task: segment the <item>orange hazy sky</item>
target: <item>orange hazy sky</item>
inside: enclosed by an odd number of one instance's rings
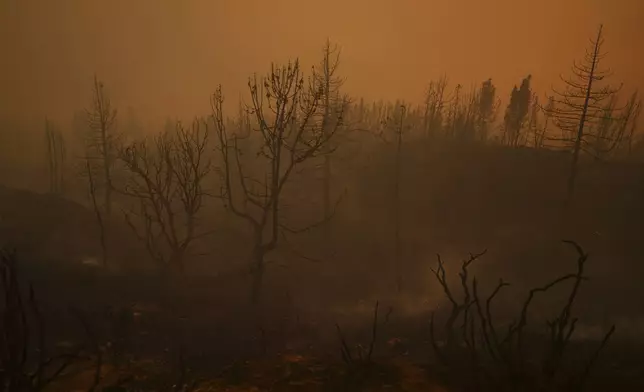
[[[67,121],[73,112],[87,105],[94,71],[104,80],[118,108],[132,107],[141,117],[158,119],[168,116],[190,117],[208,111],[209,95],[218,83],[222,83],[229,99],[234,102],[244,90],[249,74],[266,71],[271,61],[283,62],[298,56],[307,68],[317,61],[326,36],[343,47],[341,73],[347,78],[346,89],[348,93],[372,99],[402,98],[418,102],[428,81],[446,73],[452,82],[467,86],[492,77],[503,96],[529,72],[533,75],[535,88],[544,94],[560,73],[567,71],[573,59],[581,57],[589,37],[594,34],[599,23],[604,23],[608,65],[615,71],[615,80],[644,89],[644,0],[328,0],[322,1],[292,0],[0,0],[0,115],[25,118],[49,116]]]

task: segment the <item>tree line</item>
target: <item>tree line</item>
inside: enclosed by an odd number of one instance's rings
[[[120,195],[129,201],[123,212],[124,218],[155,261],[166,270],[183,274],[186,258],[195,240],[208,233],[199,220],[206,199],[217,199],[239,220],[247,223],[252,233],[252,299],[259,300],[268,255],[286,236],[319,226],[327,227],[338,201],[333,198],[331,166],[335,152],[350,140],[381,140],[396,147],[392,163],[395,187],[399,189],[401,164],[401,144],[413,140],[498,144],[513,148],[554,149],[570,152],[571,158],[566,204],[572,200],[580,157],[583,153],[597,160],[633,157],[637,150],[637,126],[642,104],[637,91],[623,100],[620,85],[610,83],[611,72],[603,67],[604,32],[601,25],[581,60],[574,61],[568,76],[562,76],[560,86],[541,98],[532,88],[532,75],[527,75],[510,93],[505,108],[492,78],[466,89],[460,83],[452,87],[446,75],[428,83],[422,104],[414,106],[402,101],[368,103],[363,99],[352,99],[342,91],[344,79],[340,74],[341,54],[339,47],[328,41],[323,48],[320,62],[307,73],[297,59],[282,65],[272,64],[266,75],[250,77],[248,84],[249,102],[239,102],[236,116],[224,112],[225,90],[219,85],[210,97],[211,113],[197,118],[190,124],[169,120],[162,132],[141,137],[136,134],[140,127],[130,112],[125,127],[117,127],[117,112],[102,81],[95,76],[90,104],[84,113],[75,116],[75,127],[82,140],[82,153],[78,154],[79,172],[86,180],[102,238],[104,264],[108,263],[105,220],[113,215],[114,195]],[[318,161],[323,169],[323,210],[318,221],[299,227],[290,226],[284,211],[284,190],[295,172],[315,166]],[[68,154],[62,133],[48,120],[45,127],[51,192],[64,193],[64,167]],[[400,271],[400,227],[396,222],[394,238],[396,270]],[[400,206],[397,190],[392,203],[397,217]],[[397,271],[397,287],[401,291],[403,277]],[[330,242],[331,233],[325,229],[325,243]]]

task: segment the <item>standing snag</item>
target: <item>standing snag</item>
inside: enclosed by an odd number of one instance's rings
[[[344,83],[344,79],[337,76],[337,72],[340,62],[340,50],[337,45],[332,45],[328,39],[323,50],[323,58],[319,66],[319,70],[313,69],[313,77],[318,85],[322,87],[322,93],[320,106],[323,112],[322,123],[322,130],[326,135],[336,131],[341,119],[341,114],[345,109],[348,102],[347,96],[340,96],[340,89]],[[331,157],[332,144],[329,142],[324,144],[323,203],[323,211],[324,219],[328,220],[332,213],[331,190],[331,178],[332,174]],[[328,251],[331,234],[329,224],[324,224],[324,241]]]
[[[483,82],[479,90],[478,97],[477,126],[478,140],[484,141],[488,140],[490,127],[495,121],[500,101],[496,97],[496,88],[492,82],[491,78]]]
[[[0,363],[0,390],[9,392],[18,391],[28,391],[37,392],[45,390],[71,367],[81,362],[82,344],[67,353],[51,354],[51,347],[47,343],[48,336],[46,326],[46,322],[34,289],[29,284],[28,295],[24,295],[22,287],[22,280],[19,276],[16,251],[0,248],[0,316]]]
[[[515,85],[511,94],[510,101],[506,109],[503,127],[503,139],[505,144],[514,147],[518,147],[521,141],[522,131],[528,118],[532,96],[532,92],[530,87],[531,75],[528,75],[522,82],[518,89]]]
[[[50,182],[49,188],[52,193],[64,193],[66,153],[65,141],[63,136],[59,129],[57,129],[51,121],[47,119],[45,121],[45,133],[47,148],[47,153],[48,167]]]
[[[401,205],[400,188],[402,164],[402,150],[404,125],[407,108],[404,104],[400,106],[400,119],[396,133],[396,142],[394,186],[394,252],[396,276],[396,286],[399,293],[402,291],[403,279],[402,258],[401,251],[402,253],[401,226]]]
[[[530,289],[520,308],[519,314],[510,321],[502,323],[495,320],[491,308],[493,302],[503,288],[510,285],[501,279],[485,300],[480,295],[476,277],[470,278],[470,265],[486,252],[472,255],[462,262],[459,277],[462,294],[459,299],[449,284],[443,261],[439,255],[436,269],[431,269],[452,308],[444,325],[445,344],[441,347],[436,338],[436,325],[433,312],[430,324],[430,335],[432,347],[439,361],[455,370],[454,374],[461,379],[468,362],[473,372],[466,382],[473,382],[477,390],[531,390],[548,391],[569,389],[581,390],[588,378],[592,367],[615,331],[615,325],[609,329],[580,372],[573,370],[576,364],[566,355],[571,345],[578,320],[572,313],[582,283],[588,279],[584,274],[588,255],[575,241],[563,241],[577,251],[576,271],[558,277],[541,286]],[[559,286],[571,282],[571,286],[556,315],[546,322],[546,333],[542,335],[530,324],[529,313],[537,297]],[[462,334],[457,335],[458,321]]]
[[[554,105],[545,111],[552,117],[555,123],[564,133],[563,141],[566,147],[571,147],[572,153],[571,167],[568,178],[566,198],[566,205],[570,202],[572,198],[577,177],[579,156],[582,150],[588,152],[593,139],[603,141],[604,137],[587,131],[594,126],[600,126],[602,121],[612,121],[611,117],[612,108],[610,103],[619,89],[613,88],[609,85],[599,85],[611,74],[610,70],[602,70],[599,65],[606,55],[600,51],[604,42],[602,25],[600,25],[595,39],[591,39],[591,45],[586,51],[584,58],[581,62],[574,62],[571,71],[573,76],[567,79],[561,78],[565,85],[562,91],[555,90]]]
[[[204,234],[198,232],[198,215],[202,207],[206,193],[204,185],[206,177],[211,172],[211,161],[207,158],[208,133],[206,127],[195,121],[191,128],[187,129],[177,122],[175,132],[164,132],[153,139],[133,143],[121,150],[118,156],[130,173],[127,184],[120,192],[135,199],[138,205],[138,210],[126,213],[126,220],[136,234],[145,244],[150,255],[161,265],[173,269],[182,274],[185,268],[185,258],[193,241]],[[138,219],[140,226],[132,220],[133,215]]]
[[[88,177],[89,187],[89,195],[91,199],[93,208],[95,214],[98,227],[99,231],[99,236],[101,248],[102,256],[102,263],[103,267],[107,267],[108,261],[108,249],[106,239],[106,229],[102,213],[97,201],[96,194],[96,190],[94,178],[89,160],[87,158],[86,163],[86,173]]]
[[[116,156],[117,138],[115,130],[115,123],[117,112],[112,106],[111,101],[104,89],[103,83],[95,75],[94,82],[92,100],[90,108],[86,110],[87,121],[89,126],[89,132],[86,136],[85,145],[87,157],[102,174],[102,179],[104,190],[104,207],[107,215],[111,215],[112,201],[113,180],[112,171]]]
[[[277,247],[279,235],[288,232],[298,232],[308,228],[292,229],[285,224],[281,207],[283,191],[295,169],[307,161],[332,151],[326,147],[335,134],[337,127],[325,130],[323,126],[323,116],[320,111],[324,90],[319,78],[311,77],[306,80],[297,60],[279,68],[272,64],[270,73],[259,81],[256,77],[250,79],[248,84],[252,102],[249,107],[256,127],[251,134],[258,136],[261,142],[256,153],[257,159],[265,165],[257,165],[253,171],[249,164],[244,166],[240,157],[239,136],[228,132],[223,111],[224,98],[220,86],[214,93],[211,101],[213,117],[216,126],[219,142],[218,148],[222,163],[222,183],[221,196],[230,210],[237,216],[249,223],[253,231],[253,260],[251,265],[252,285],[252,303],[258,303],[266,265],[265,255]],[[342,123],[342,113],[338,113],[335,122],[338,126]]]
[[[446,76],[442,76],[439,80],[430,82],[425,93],[423,120],[423,127],[426,138],[432,138],[436,136],[438,132],[442,130],[444,120],[443,118],[446,101],[445,91],[448,82]]]

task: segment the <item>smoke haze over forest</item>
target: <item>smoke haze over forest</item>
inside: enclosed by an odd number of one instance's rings
[[[452,84],[460,83],[467,87],[492,77],[502,99],[506,101],[512,86],[527,74],[533,74],[533,89],[543,96],[561,73],[567,74],[572,61],[579,58],[599,23],[605,24],[606,50],[610,53],[603,64],[615,70],[614,83],[623,81],[627,89],[644,88],[644,55],[641,49],[644,38],[644,3],[640,0],[545,0],[537,2],[510,0],[425,0],[329,0],[322,3],[309,1],[211,0],[173,1],[133,0],[1,0],[0,5],[0,44],[3,53],[0,65],[0,117],[39,121],[45,116],[68,123],[72,113],[87,106],[94,71],[105,81],[116,106],[122,110],[130,106],[139,117],[156,123],[173,114],[188,121],[194,115],[208,113],[208,96],[220,82],[231,103],[242,93],[246,94],[246,79],[255,72],[263,73],[272,61],[283,63],[298,56],[306,68],[319,61],[321,46],[327,37],[342,47],[341,73],[347,80],[344,90],[353,96],[369,99],[403,99],[420,103],[427,83],[445,73]]]
[[[426,391],[644,391],[644,43],[644,0],[0,0],[0,392],[137,391],[405,392]]]

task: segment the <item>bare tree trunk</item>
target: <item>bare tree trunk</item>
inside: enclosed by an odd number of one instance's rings
[[[324,74],[324,102],[323,133],[328,139],[330,114],[331,75],[330,62],[331,48],[328,40],[324,50],[323,70]],[[324,219],[327,220],[331,214],[331,148],[330,143],[326,143],[324,147],[323,186],[323,209]],[[330,251],[331,233],[331,228],[328,221],[323,226],[324,244],[324,249],[328,256]]]
[[[101,125],[101,142],[103,146],[104,150],[102,155],[104,175],[105,184],[104,195],[105,209],[107,216],[111,215],[112,196],[112,184],[110,163],[110,150],[108,146],[110,145],[108,138],[106,125],[103,122]]]
[[[574,191],[575,184],[578,173],[578,163],[582,140],[584,135],[584,130],[590,97],[591,97],[592,87],[597,60],[599,53],[598,53],[601,40],[602,27],[600,26],[598,33],[597,40],[595,44],[593,55],[593,59],[588,80],[584,105],[582,110],[577,133],[574,145],[572,162],[567,186],[567,191],[565,203],[566,208],[570,204]]]
[[[213,95],[211,103],[219,141],[218,149],[223,162],[221,174],[223,183],[221,196],[227,208],[250,225],[253,231],[253,249],[250,272],[252,280],[251,299],[255,305],[260,298],[266,264],[264,256],[276,248],[280,234],[303,232],[314,225],[299,229],[294,229],[287,226],[280,215],[280,205],[282,190],[297,166],[328,151],[326,147],[341,121],[341,113],[333,128],[325,128],[311,120],[320,113],[319,106],[322,102],[324,85],[320,77],[314,73],[310,78],[311,84],[306,86],[298,61],[278,68],[272,66],[269,74],[264,80],[265,93],[259,89],[257,79],[251,80],[249,87],[253,104],[253,112],[259,125],[258,131],[263,141],[263,146],[257,155],[267,160],[262,179],[252,179],[251,170],[245,171],[241,160],[237,136],[228,136],[222,108],[223,98],[220,86]],[[235,179],[240,185],[240,198],[236,197],[231,174],[233,170],[238,174]],[[270,121],[265,115],[265,101],[275,115]]]
[[[45,123],[45,131],[47,147],[48,168],[49,172],[49,189],[52,193],[56,192],[55,185],[55,155],[53,133],[48,120],[46,118]]]
[[[343,80],[337,77],[337,70],[339,65],[340,49],[336,46],[332,46],[331,42],[327,39],[323,51],[323,57],[320,67],[323,74],[318,76],[323,98],[322,102],[323,108],[322,131],[324,138],[328,140],[333,132],[336,130],[337,124],[332,124],[331,122],[337,111],[337,107],[330,107],[337,104],[344,105],[344,100],[335,100],[331,98],[332,94],[339,94],[339,90],[343,84]],[[325,222],[323,226],[324,245],[325,251],[328,255],[331,249],[332,235],[331,227],[329,223],[332,212],[331,192],[332,190],[332,159],[331,154],[333,147],[330,142],[324,144],[321,153],[324,154],[323,171],[323,213]]]
[[[127,184],[117,191],[138,201],[140,211],[132,213],[140,218],[143,228],[139,228],[130,219],[130,214],[126,213],[126,220],[137,237],[146,244],[148,252],[163,268],[164,272],[181,277],[185,272],[186,260],[190,247],[196,239],[207,233],[198,233],[198,215],[202,208],[205,195],[204,182],[211,169],[211,163],[206,154],[208,143],[208,129],[202,130],[200,121],[195,121],[190,129],[185,129],[181,123],[177,123],[174,130],[168,130],[153,139],[133,143],[120,149],[118,156],[130,174]]]
[[[111,215],[112,197],[112,187],[111,172],[109,166],[109,158],[106,156],[103,157],[104,163],[105,189],[104,188],[105,195],[104,193],[105,201],[105,209],[107,216]]]
[[[328,221],[330,216],[331,216],[331,159],[330,148],[328,144],[324,155],[323,188],[323,206],[324,218],[327,222],[324,225],[324,236],[325,252],[329,253],[332,239],[331,227]],[[325,134],[327,134],[327,127],[325,127]],[[325,119],[329,114],[325,113]],[[328,106],[328,98],[326,103]]]
[[[94,147],[97,151],[103,166],[104,196],[105,211],[108,216],[111,215],[113,184],[111,174],[111,169],[113,149],[113,135],[110,134],[116,114],[116,111],[111,108],[111,103],[103,89],[103,85],[95,74],[94,81],[94,99],[92,111],[88,112],[89,116],[90,128],[94,129],[98,138],[97,143]]]
[[[394,252],[396,275],[396,284],[398,293],[402,292],[403,280],[401,252],[400,223],[400,186],[401,164],[401,159],[402,137],[404,121],[406,111],[406,107],[402,104],[399,127],[397,131],[397,137],[395,157],[394,193]]]
[[[627,140],[627,150],[628,148],[627,156],[632,157],[634,136],[637,128],[639,116],[641,112],[642,106],[641,100],[636,103],[635,113],[632,115],[631,120],[630,129]]]
[[[88,176],[90,194],[93,205],[94,210],[99,228],[100,241],[102,253],[102,263],[103,267],[107,267],[108,261],[108,253],[106,239],[106,232],[104,223],[102,215],[96,199],[96,189],[94,180],[89,161],[88,159],[86,162],[86,168]]]
[[[48,168],[49,174],[49,188],[50,192],[59,194],[64,192],[64,177],[65,149],[64,140],[62,134],[54,127],[50,121],[46,119],[45,122],[45,132],[47,147]]]

